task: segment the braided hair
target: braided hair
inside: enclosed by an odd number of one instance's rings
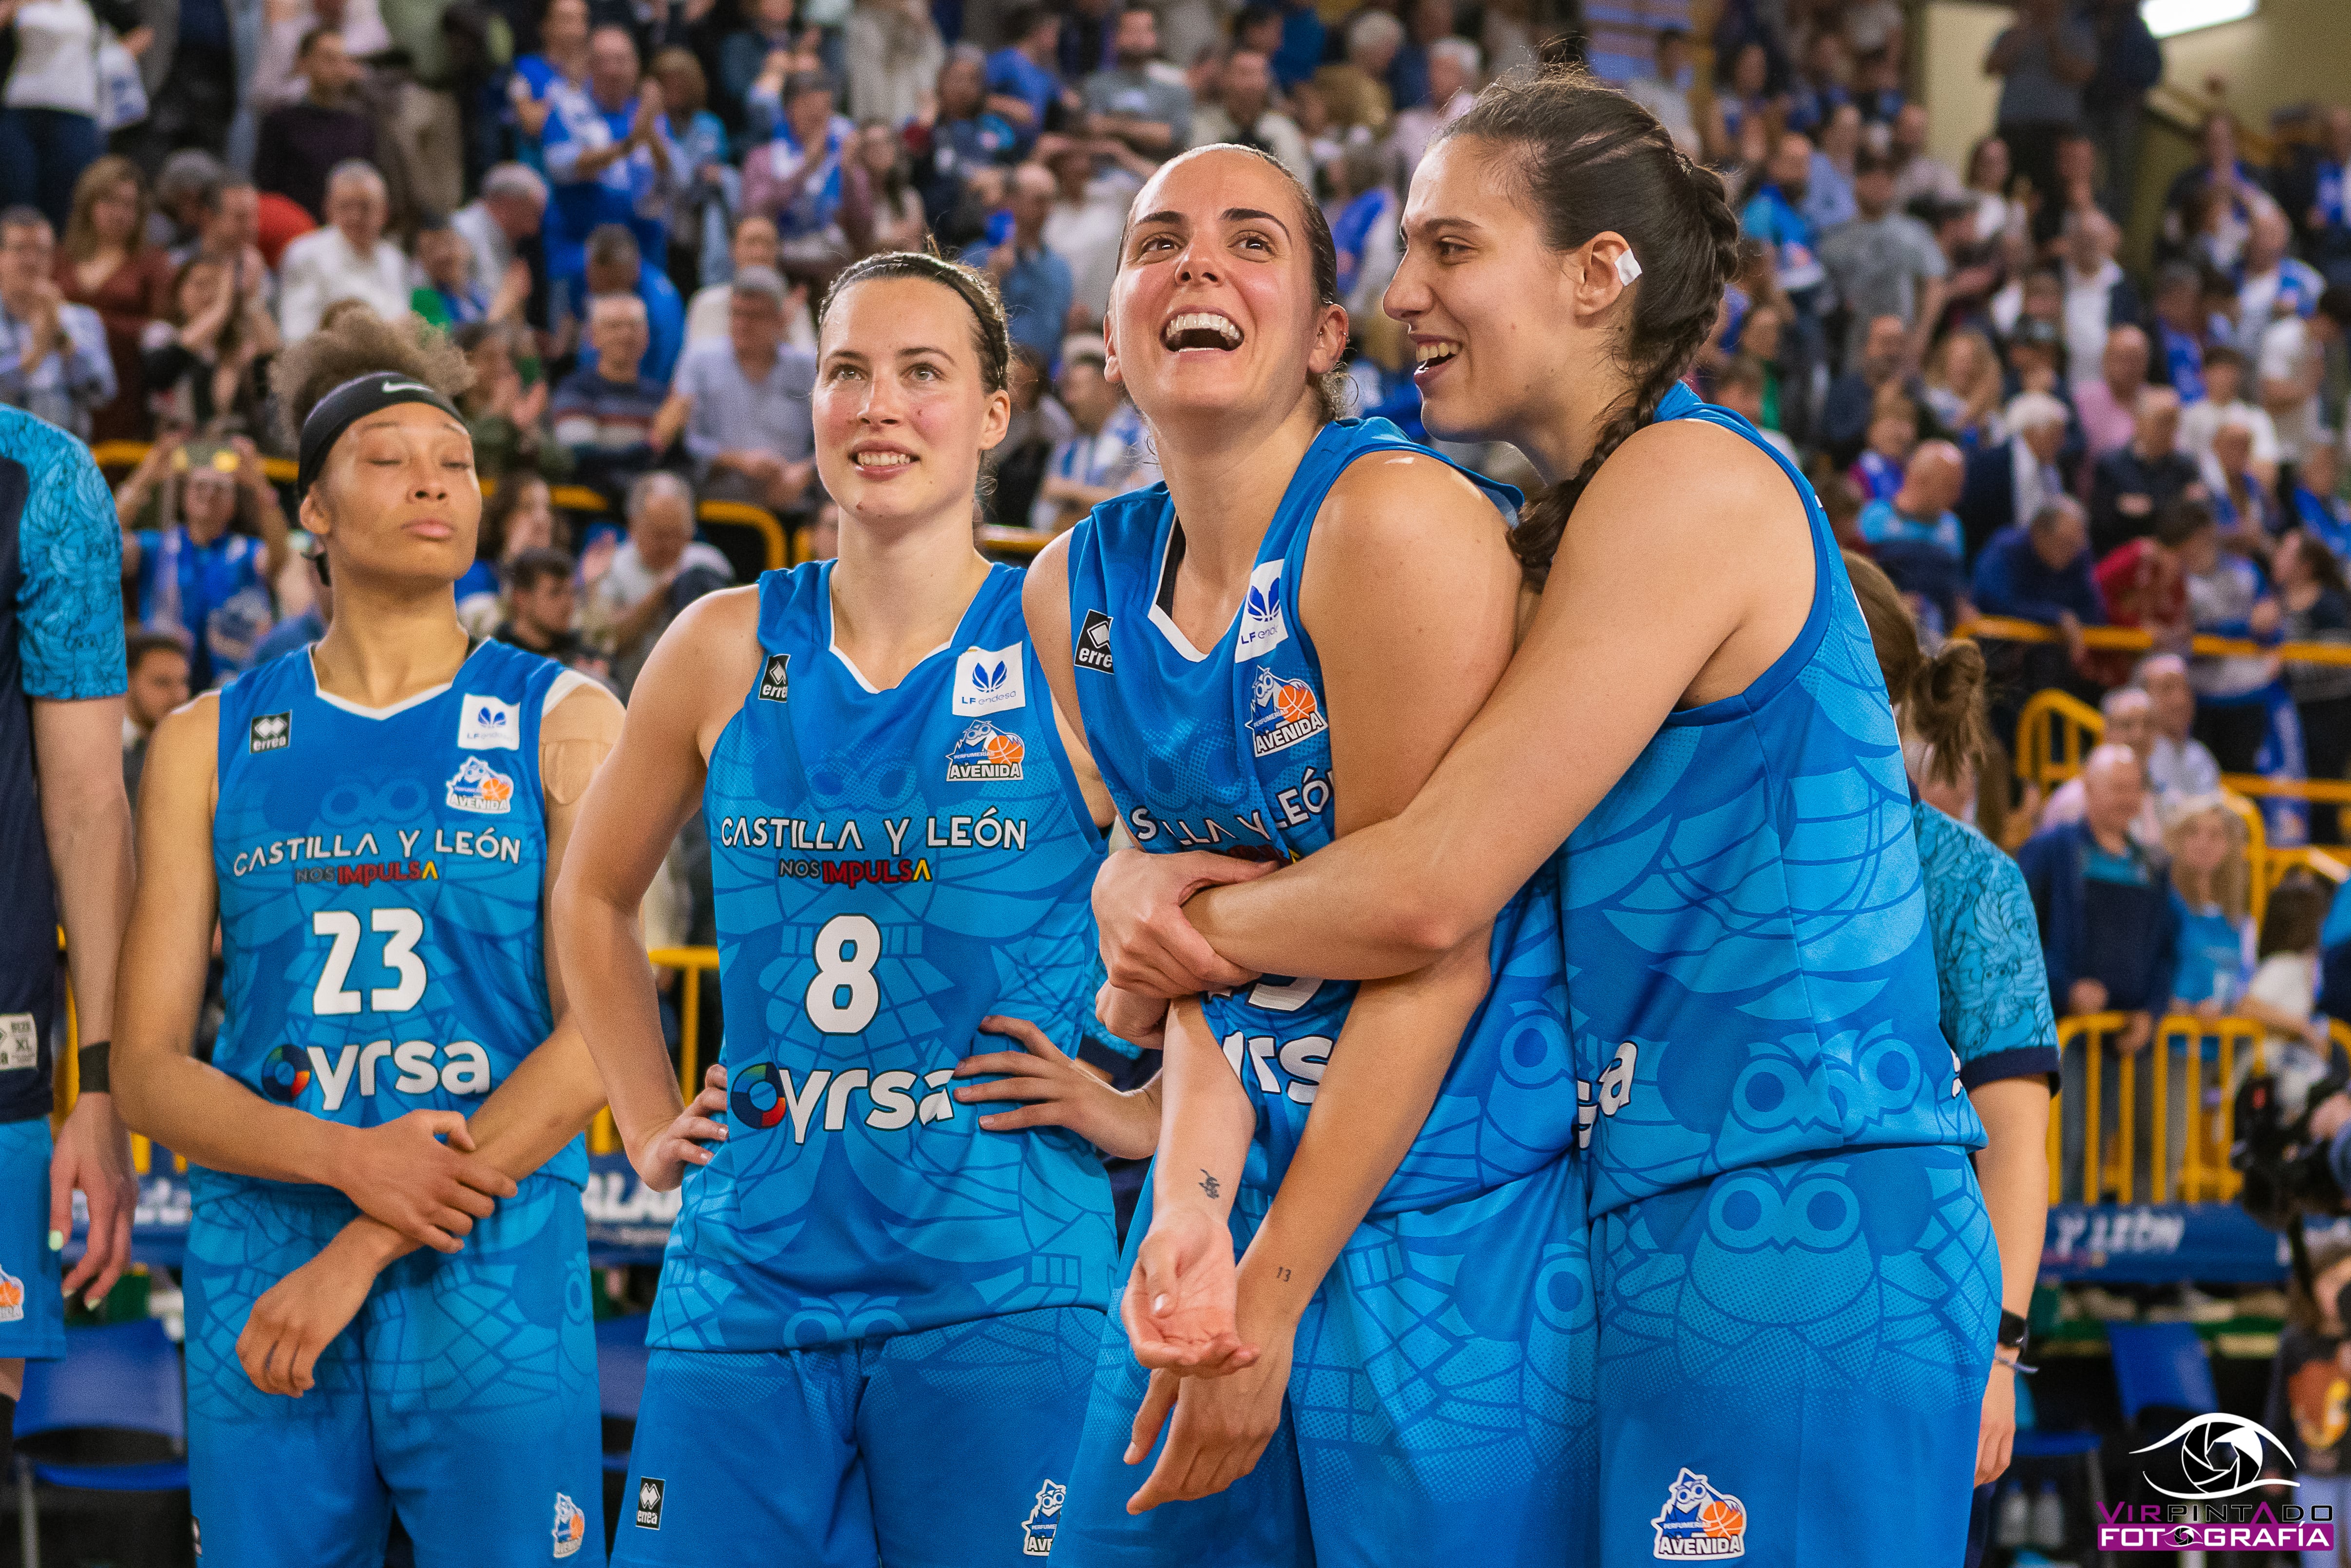
[[[1527,79],[1497,83],[1438,134],[1440,139],[1471,138],[1495,147],[1500,172],[1522,206],[1537,215],[1549,248],[1565,254],[1606,230],[1622,235],[1640,262],[1642,275],[1626,289],[1614,354],[1630,386],[1611,406],[1590,455],[1577,472],[1529,499],[1510,542],[1530,583],[1541,586],[1570,516],[1593,475],[1623,443],[1655,420],[1658,405],[1687,370],[1709,335],[1739,258],[1740,229],[1719,175],[1683,155],[1652,112],[1578,67],[1555,65]]]

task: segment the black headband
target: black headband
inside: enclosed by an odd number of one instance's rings
[[[441,410],[463,424],[463,416],[448,399],[429,386],[398,373],[377,371],[351,380],[334,389],[315,405],[304,422],[300,434],[296,496],[298,508],[323,469],[329,454],[342,434],[354,423],[385,408],[404,403],[425,403]]]

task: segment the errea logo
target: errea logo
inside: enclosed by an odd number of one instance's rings
[[[284,748],[290,745],[290,710],[286,712],[259,716],[251,720],[248,747],[250,754]]]
[[[660,1528],[665,1486],[665,1482],[659,1478],[643,1477],[640,1481],[635,1515],[636,1527],[656,1531]]]
[[[779,653],[768,656],[763,666],[758,689],[758,698],[768,701],[784,702],[789,701],[789,654]]]
[[[957,716],[973,716],[1025,707],[1025,685],[1022,644],[1017,643],[1000,650],[970,649],[958,655],[953,685],[951,712]]]

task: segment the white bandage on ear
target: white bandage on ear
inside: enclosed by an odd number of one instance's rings
[[[1628,248],[1619,252],[1615,263],[1615,273],[1621,284],[1628,287],[1643,275],[1643,269],[1634,254]]]

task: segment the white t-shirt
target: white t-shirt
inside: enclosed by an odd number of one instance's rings
[[[2086,280],[2069,266],[2064,268],[2064,336],[2073,383],[2076,386],[2103,379],[2103,359],[2110,327],[2111,289],[2123,275],[2119,267],[2110,260]]]
[[[2256,372],[2263,382],[2292,380],[2301,373],[2314,347],[2304,319],[2291,316],[2273,321],[2261,337]],[[2273,414],[2280,461],[2298,462],[2304,446],[2316,439],[2320,430],[2319,400],[2315,392],[2289,411]]]
[[[94,117],[99,104],[96,64],[97,22],[86,0],[25,0],[15,16],[16,60],[6,80],[5,101],[9,108],[40,108]]]
[[[2200,463],[2210,456],[2214,434],[2225,419],[2241,419],[2251,426],[2252,433],[2252,461],[2270,465],[2279,461],[2279,441],[2276,427],[2266,411],[2241,400],[2223,405],[2206,400],[2182,409],[2179,431],[2179,451]]]
[[[2318,986],[2318,956],[2314,953],[2277,953],[2262,961],[2245,994],[2295,1019],[2307,1019],[2314,1016]],[[2304,1039],[2271,1032],[2265,1038],[2263,1050],[2268,1069],[2279,1081],[2281,1100],[2289,1117],[2301,1114],[2311,1089],[2326,1076],[2331,1063]],[[2241,1060],[2236,1072],[2241,1082],[2252,1067],[2252,1052]]]

